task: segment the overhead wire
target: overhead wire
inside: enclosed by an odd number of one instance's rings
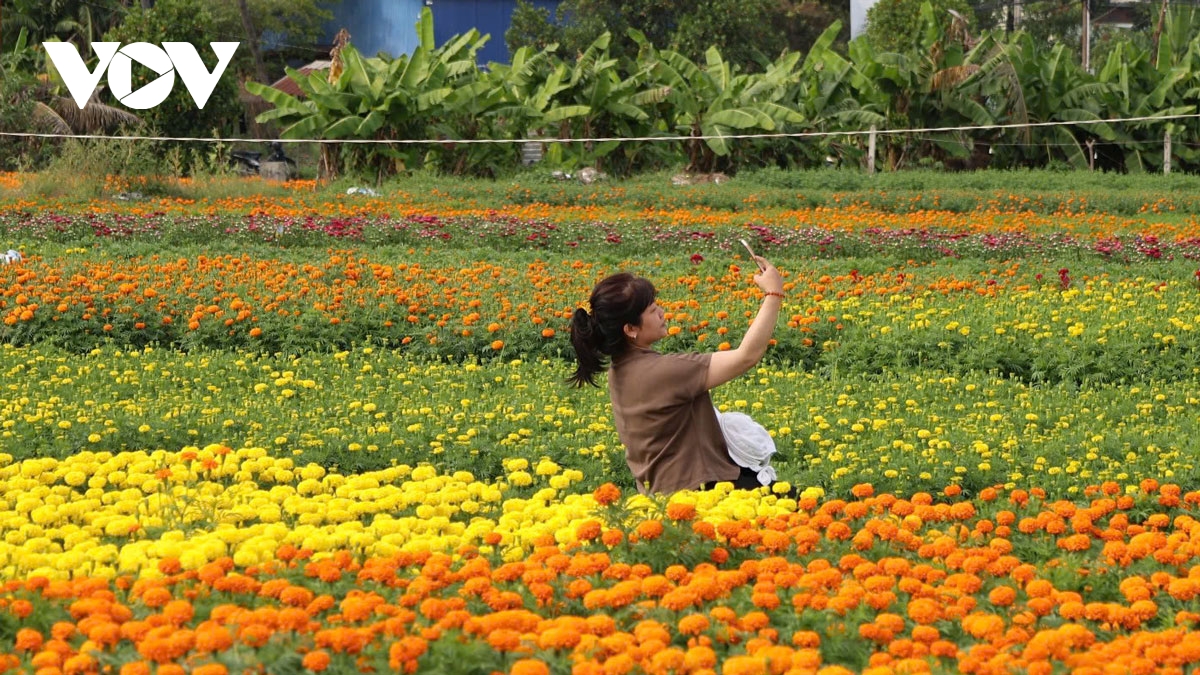
[[[409,139],[243,138],[151,136],[139,135],[120,136],[89,134],[58,134],[38,132],[0,132],[0,136],[23,137],[160,141],[191,142],[249,143],[264,142],[336,144],[378,144],[383,145],[436,144],[462,145],[483,144],[568,143],[636,142],[670,142],[694,140],[782,138],[813,138],[838,136],[889,135],[1034,128],[1060,126],[1086,126],[1096,124],[1114,124],[1128,122],[1164,122],[1176,120],[1200,118],[1200,113],[1172,115],[1159,115],[1109,119],[1037,122],[893,129],[866,129],[826,131],[673,136],[669,135],[647,136],[566,138],[542,137],[530,137],[514,139],[464,139],[442,138]]]

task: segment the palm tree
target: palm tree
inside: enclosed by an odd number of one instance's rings
[[[42,83],[37,89],[34,111],[34,122],[49,133],[64,135],[86,135],[111,132],[123,126],[132,126],[141,124],[141,118],[125,110],[101,103],[99,97],[104,85],[97,87],[84,108],[80,109],[72,98],[59,95],[51,88]]]
[[[101,103],[99,98],[105,85],[100,85],[93,92],[84,108],[80,109],[71,97],[63,95],[64,85],[52,61],[43,57],[40,46],[30,46],[26,49],[35,50],[42,59],[44,71],[35,76],[36,84],[30,93],[35,101],[33,115],[34,124],[50,133],[64,135],[109,133],[121,127],[142,124],[140,117],[123,109]]]

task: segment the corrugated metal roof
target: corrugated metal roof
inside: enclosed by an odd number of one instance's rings
[[[286,75],[272,84],[272,87],[296,97],[303,97],[304,95],[297,84],[288,76]],[[299,72],[303,75],[318,71],[328,70],[333,63],[329,60],[317,60],[298,68]]]

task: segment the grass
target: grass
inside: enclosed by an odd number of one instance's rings
[[[345,194],[350,187],[369,187],[390,198],[419,202],[433,198],[444,206],[502,206],[534,203],[567,206],[621,204],[631,207],[663,209],[703,207],[736,212],[748,209],[831,207],[858,204],[886,212],[937,210],[964,212],[993,209],[1042,213],[1081,212],[1132,215],[1150,212],[1181,218],[1200,213],[1200,176],[1177,174],[1166,176],[1037,170],[952,173],[919,170],[869,175],[857,170],[834,169],[785,171],[771,169],[742,172],[726,183],[679,187],[670,182],[676,170],[645,174],[623,179],[605,179],[590,185],[552,177],[554,167],[544,164],[515,171],[491,181],[418,171],[377,184],[373,179],[346,175],[332,181],[312,181],[310,196],[324,198]],[[65,145],[61,156],[45,171],[24,176],[8,197],[81,203],[135,189],[147,196],[201,200],[294,195],[294,188],[233,174],[219,153],[204,159],[186,180],[170,169],[170,162],[113,140],[89,144]],[[314,180],[315,159],[299,149],[301,178]]]

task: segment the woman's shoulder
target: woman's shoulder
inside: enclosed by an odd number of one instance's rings
[[[650,350],[637,350],[637,353],[627,353],[621,360],[614,360],[612,372],[619,377],[623,373],[645,375],[676,375],[699,369],[706,369],[711,359],[711,353],[701,352],[670,352],[662,353]]]
[[[679,352],[660,352],[653,350],[636,348],[628,351],[615,359],[613,363],[626,362],[637,360],[642,361],[661,361],[665,362],[678,361],[708,361],[713,355],[709,352],[693,352],[689,351]]]

